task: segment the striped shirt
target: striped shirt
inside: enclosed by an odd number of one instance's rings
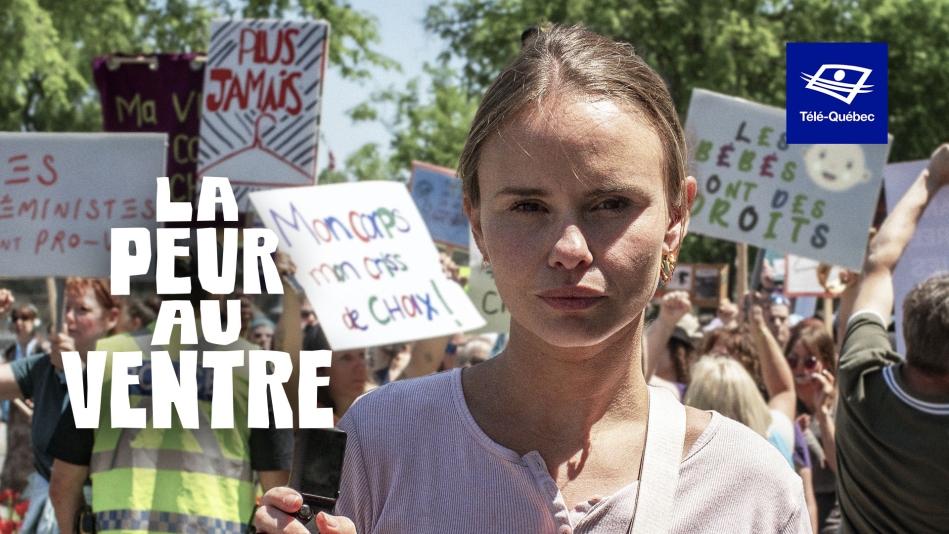
[[[851,316],[841,353],[837,382],[840,389],[836,422],[837,485],[842,515],[841,532],[845,534],[884,532],[945,533],[949,527],[949,396],[922,393],[912,390],[902,377],[903,358],[890,347],[883,317],[871,311],[860,311]]]
[[[535,451],[522,456],[492,441],[476,424],[464,400],[460,370],[394,383],[370,392],[355,403],[339,424],[349,435],[337,513],[352,518],[361,534],[408,532],[415,533],[600,533],[627,532],[636,497],[637,483],[630,484],[609,497],[568,507],[540,455]],[[710,423],[682,462],[675,504],[672,532],[786,533],[811,532],[801,481],[774,447],[748,428],[714,412]]]

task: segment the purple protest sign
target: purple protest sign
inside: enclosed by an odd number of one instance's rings
[[[167,175],[171,180],[171,201],[193,201],[195,192],[199,125],[204,74],[203,61],[196,61],[197,53],[183,54],[158,54],[139,56],[116,54],[96,58],[93,63],[94,78],[101,97],[104,127],[106,132],[159,132],[168,134],[167,161]]]

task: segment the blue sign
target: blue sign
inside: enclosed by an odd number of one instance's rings
[[[448,169],[441,171],[437,168],[415,164],[412,170],[411,195],[434,241],[459,248],[467,249],[469,245],[469,223],[463,208],[463,199],[461,181],[454,176],[454,172]]]
[[[790,43],[786,44],[787,57],[786,80],[787,95],[786,118],[788,144],[884,144],[888,143],[887,120],[887,43]]]

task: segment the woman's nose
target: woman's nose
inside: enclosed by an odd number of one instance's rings
[[[554,245],[549,257],[549,265],[554,268],[561,267],[568,269],[573,269],[579,266],[592,263],[592,255],[583,233],[577,225],[572,224],[563,229]]]

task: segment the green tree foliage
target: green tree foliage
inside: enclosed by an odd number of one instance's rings
[[[425,26],[448,42],[446,57],[461,59],[463,86],[478,94],[516,54],[521,29],[542,22],[581,23],[600,33],[633,44],[639,54],[664,77],[680,112],[685,115],[692,89],[699,87],[782,107],[785,103],[785,41],[872,41],[889,43],[889,126],[896,139],[890,161],[926,158],[938,143],[949,136],[949,125],[941,118],[949,116],[949,94],[944,90],[949,74],[945,67],[949,54],[949,2],[940,0],[671,0],[445,0],[429,9]]]
[[[458,78],[452,69],[444,65],[437,67],[426,65],[425,70],[432,83],[424,93],[419,87],[420,79],[411,80],[404,91],[392,87],[374,94],[370,101],[350,110],[349,114],[356,121],[381,120],[392,135],[390,164],[395,179],[406,179],[413,159],[451,168],[455,168],[469,128],[479,101],[460,87]]]
[[[0,3],[0,42],[5,43],[0,59],[0,129],[10,131],[93,131],[101,128],[101,116],[98,98],[93,89],[91,62],[94,57],[117,51],[135,53],[204,51],[208,42],[208,29],[211,18],[236,16],[235,3],[221,0],[6,0]],[[355,11],[342,0],[249,0],[240,12],[245,16],[296,16],[325,19],[332,25],[329,64],[338,67],[345,78],[362,79],[369,77],[368,64],[397,69],[397,64],[374,49],[380,42],[375,18]]]

